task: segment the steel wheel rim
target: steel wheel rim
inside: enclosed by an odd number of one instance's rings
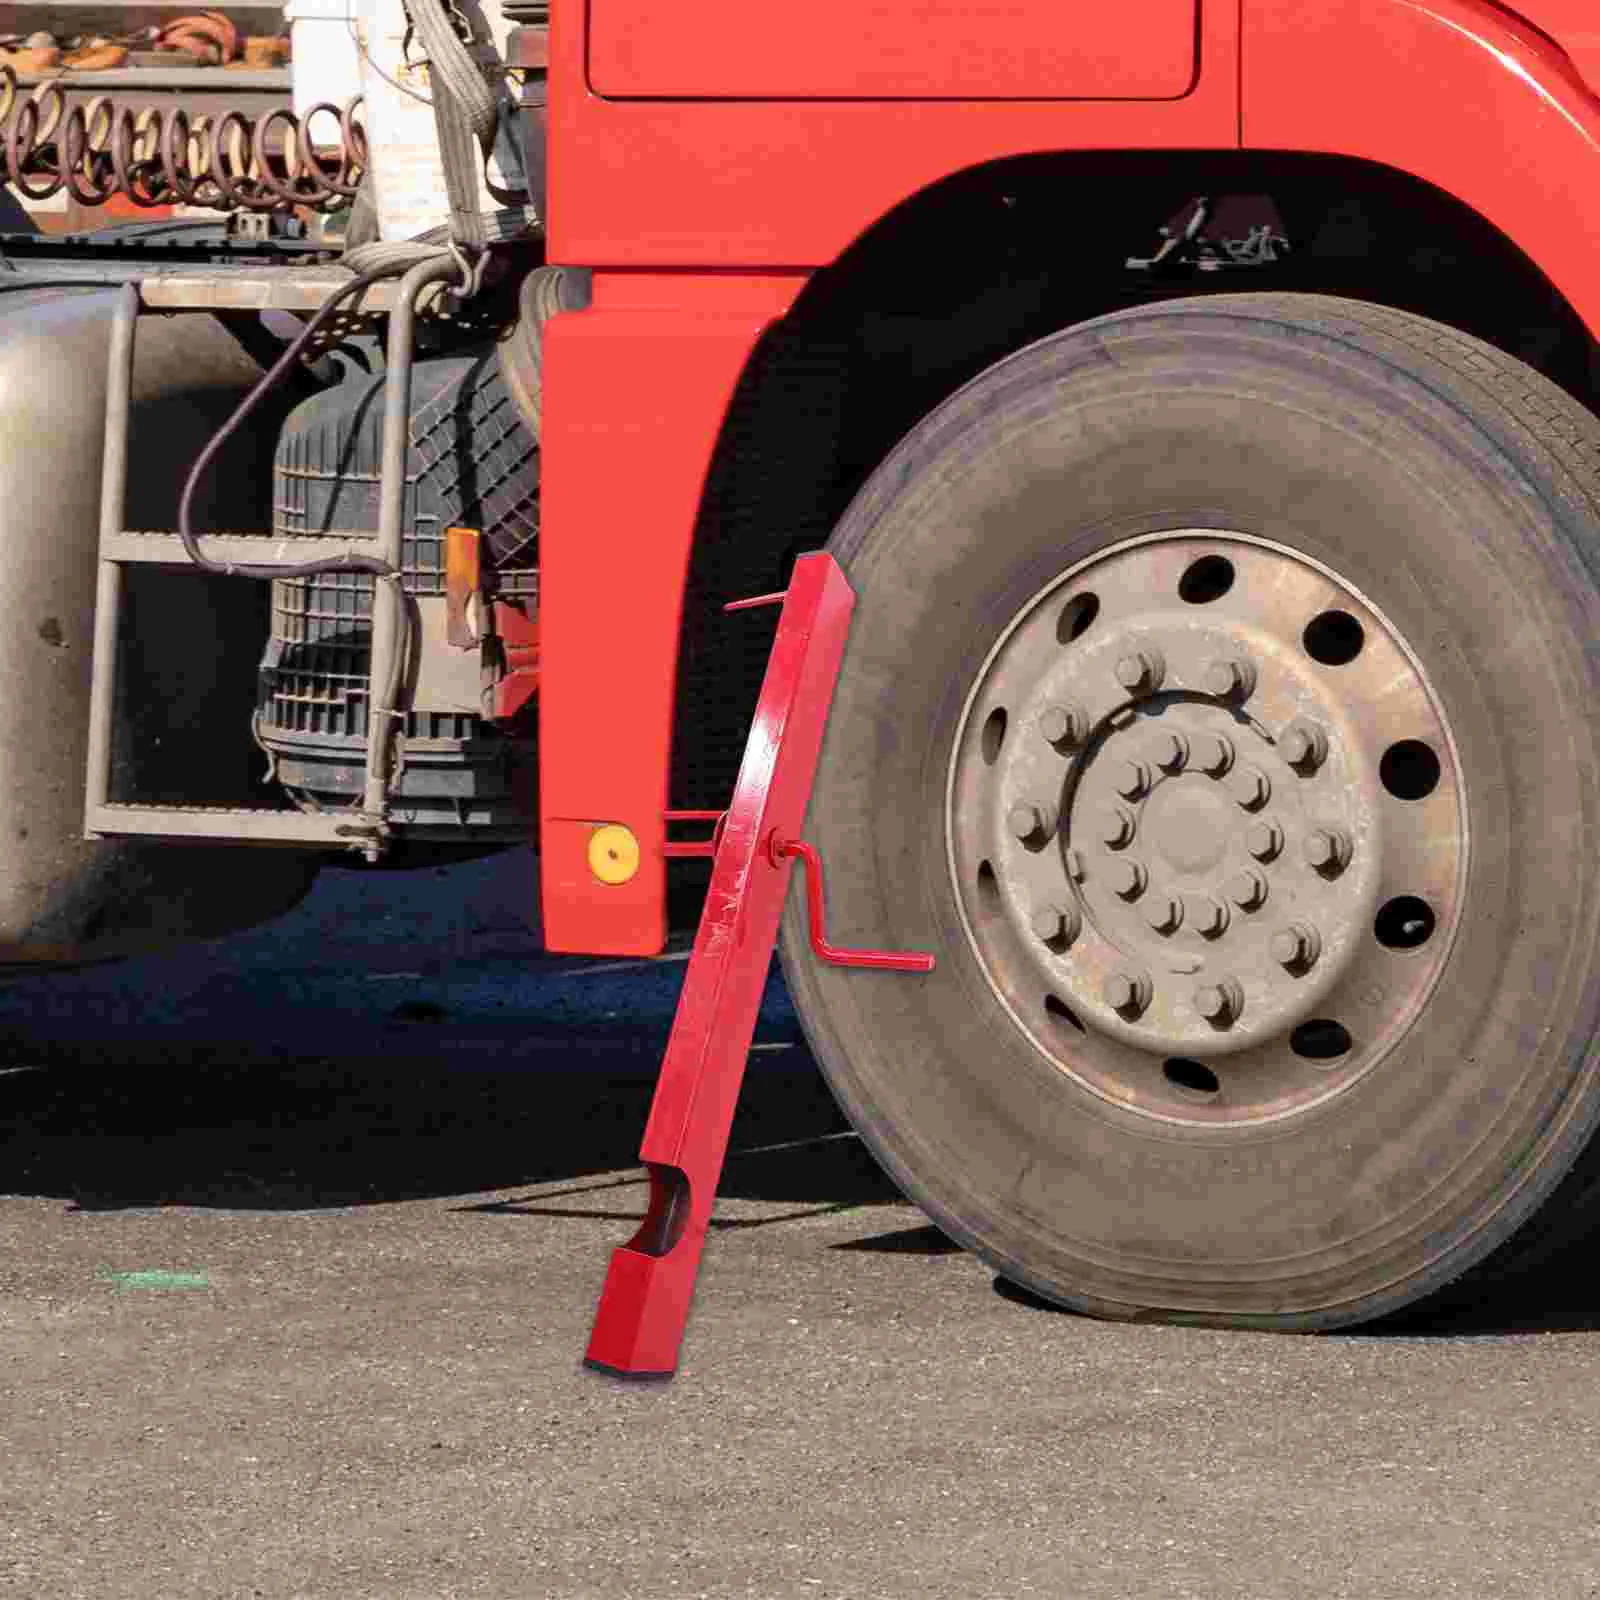
[[[1288,547],[1242,533],[1181,529],[1121,542],[1060,575],[1020,608],[985,659],[964,706],[949,764],[945,817],[948,867],[970,948],[993,994],[1053,1067],[1117,1107],[1164,1122],[1240,1129],[1297,1115],[1348,1091],[1385,1059],[1421,1011],[1447,963],[1457,924],[1470,844],[1465,790],[1447,715],[1415,654],[1376,605],[1336,572]]]

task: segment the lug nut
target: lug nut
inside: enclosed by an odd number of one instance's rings
[[[1038,805],[1026,802],[1018,802],[1008,810],[1008,825],[1014,837],[1024,842],[1046,836],[1054,831],[1056,819],[1054,812]]]
[[[1253,691],[1256,681],[1256,669],[1253,662],[1243,657],[1225,657],[1208,662],[1203,672],[1202,681],[1206,692],[1218,698],[1246,700]]]
[[[1325,761],[1329,746],[1326,732],[1319,725],[1302,718],[1297,718],[1286,726],[1280,737],[1279,744],[1280,753],[1288,764],[1306,773],[1314,771]]]
[[[1133,760],[1126,760],[1119,763],[1115,770],[1114,781],[1117,792],[1127,799],[1137,799],[1149,789],[1151,776],[1149,768],[1143,763]]]
[[[1184,917],[1187,924],[1206,938],[1215,938],[1221,935],[1228,925],[1229,917],[1226,907],[1209,896],[1200,894],[1188,894],[1183,897]]]
[[[1191,741],[1191,764],[1211,776],[1220,777],[1230,768],[1234,758],[1234,750],[1231,741],[1222,735],[1204,734]]]
[[[1143,913],[1146,921],[1153,931],[1163,935],[1170,935],[1180,926],[1183,918],[1183,909],[1179,901],[1169,894],[1158,894],[1145,903]]]
[[[1140,695],[1154,692],[1164,679],[1165,663],[1159,652],[1150,647],[1134,651],[1119,658],[1115,665],[1115,674],[1120,685],[1131,695]]]
[[[1315,927],[1304,922],[1296,922],[1285,927],[1273,935],[1269,947],[1273,959],[1291,972],[1302,972],[1314,965],[1321,951],[1321,938]]]
[[[1113,892],[1128,900],[1136,899],[1145,889],[1148,879],[1147,872],[1142,862],[1125,857],[1113,861],[1107,870],[1107,881]]]
[[[1352,843],[1349,833],[1341,827],[1331,826],[1315,828],[1306,836],[1303,847],[1305,859],[1314,870],[1329,875],[1336,874],[1346,866],[1352,854]]]
[[[1267,894],[1267,883],[1264,875],[1257,868],[1245,868],[1234,874],[1227,882],[1226,891],[1229,899],[1242,910],[1255,910],[1265,901]]]
[[[1035,912],[1031,920],[1032,930],[1039,939],[1047,944],[1071,944],[1081,930],[1081,916],[1075,906],[1048,905]]]
[[[1181,770],[1187,760],[1189,751],[1188,742],[1182,734],[1175,731],[1165,730],[1153,736],[1147,748],[1147,760],[1152,767],[1173,771]]]
[[[1243,1010],[1243,990],[1237,980],[1226,976],[1213,984],[1199,986],[1194,993],[1194,1005],[1200,1015],[1215,1026],[1228,1026]]]
[[[1266,775],[1252,764],[1236,768],[1227,776],[1225,783],[1229,792],[1240,807],[1249,810],[1259,809],[1270,796],[1270,783]]]
[[[1078,745],[1086,740],[1089,729],[1089,717],[1081,706],[1056,704],[1046,707],[1038,717],[1038,726],[1043,737],[1053,745]]]
[[[1103,996],[1109,1007],[1130,1018],[1138,1016],[1148,1007],[1151,994],[1150,980],[1146,974],[1128,969],[1112,972],[1106,979],[1103,988]]]
[[[1120,848],[1132,840],[1135,828],[1134,819],[1129,809],[1119,805],[1109,805],[1102,808],[1097,816],[1097,831],[1103,842],[1113,848]]]
[[[1282,830],[1276,822],[1261,820],[1252,824],[1247,834],[1247,847],[1251,855],[1261,862],[1268,862],[1276,858],[1281,850],[1283,842]]]

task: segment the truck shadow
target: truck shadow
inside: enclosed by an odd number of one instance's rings
[[[335,1207],[497,1191],[632,1169],[685,969],[685,937],[659,962],[549,957],[537,930],[534,856],[519,849],[475,862],[405,873],[324,872],[303,907],[274,924],[232,938],[104,968],[15,978],[0,988],[0,1192],[60,1199],[88,1210],[177,1205],[275,1210]],[[730,1163],[725,1194],[823,1205],[895,1198],[865,1154],[832,1148],[845,1126],[807,1050],[777,971],[769,978],[731,1147],[758,1152]]]
[[[87,1211],[171,1205],[266,1210],[331,1208],[544,1185],[635,1168],[661,1043],[655,1036],[591,1038],[576,1047],[570,1033],[539,1038],[519,1029],[516,1038],[456,1033],[422,1054],[411,1038],[379,1038],[356,1059],[266,1059],[233,1041],[187,1042],[181,1054],[120,1051],[116,1066],[98,1065],[81,1046],[36,1069],[0,1075],[0,1193],[60,1199]],[[803,1044],[754,1059],[736,1117],[723,1195],[817,1206],[888,1203],[899,1195],[848,1131]]]
[[[516,1026],[455,1028],[397,1023],[368,1031],[336,1060],[283,1054],[257,1037],[29,1044],[30,1068],[0,1072],[0,1193],[60,1200],[84,1212],[174,1206],[266,1211],[340,1208],[461,1195],[466,1209],[499,1214],[615,1215],[623,1223],[641,1216],[646,1195],[636,1158],[664,1036],[659,1028],[612,1027],[575,1041],[571,1031]],[[902,1197],[845,1123],[801,1039],[769,1040],[750,1060],[719,1195],[784,1205],[776,1216],[727,1220],[721,1227],[753,1227],[828,1210],[895,1205]],[[1487,1289],[1473,1301],[1323,1337],[1390,1340],[1485,1338],[1600,1331],[1600,1283],[1577,1253],[1527,1279]],[[836,1244],[842,1250],[930,1256],[960,1249],[933,1225],[894,1228]],[[995,1293],[1020,1308],[1046,1315],[1075,1315],[1002,1278],[994,1279]],[[0,1063],[17,1060],[17,1043],[0,1030]],[[597,1212],[596,1202],[609,1174],[618,1193]]]
[[[180,1205],[268,1211],[360,1206],[459,1195],[465,1208],[501,1213],[593,1206],[607,1174],[618,1181],[603,1207],[631,1219],[644,1209],[636,1156],[684,970],[681,950],[661,962],[583,962],[545,956],[529,908],[535,903],[532,854],[519,850],[445,871],[390,875],[326,872],[302,909],[268,928],[174,954],[76,974],[26,978],[0,988],[0,1193],[54,1199],[88,1211]],[[885,1228],[833,1247],[914,1256],[958,1249],[934,1226],[905,1226],[897,1191],[846,1126],[808,1051],[777,971],[769,981],[719,1194],[779,1204],[776,1216],[728,1222],[743,1227],[844,1207],[886,1207]],[[1533,1279],[1503,1286],[1470,1303],[1334,1337],[1467,1338],[1600,1330],[1600,1288],[1583,1257],[1570,1256]],[[995,1292],[1038,1314],[1071,1315],[1000,1279]],[[569,1179],[587,1198],[563,1199]]]

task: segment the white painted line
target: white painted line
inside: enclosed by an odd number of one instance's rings
[[[550,975],[557,977],[579,977],[650,968],[670,963],[685,962],[691,958],[692,951],[669,952],[658,957],[607,963],[592,966],[567,968]]]
[[[728,1152],[727,1159],[732,1160],[737,1158],[795,1150],[846,1140],[854,1140],[858,1137],[854,1131],[846,1129],[833,1133],[808,1137],[765,1145],[733,1149]]]
[[[559,1179],[518,1188],[496,1203],[510,1206],[647,1184],[650,1180],[648,1170],[642,1167],[632,1167],[577,1180]],[[854,1140],[858,1137],[851,1129],[760,1146],[729,1150],[726,1159],[730,1161],[754,1156],[798,1150],[826,1145],[843,1140]]]

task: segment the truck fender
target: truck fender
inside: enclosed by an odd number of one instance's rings
[[[1558,42],[1489,0],[1246,0],[1242,46],[1242,127],[1246,148],[1349,156],[1400,169],[1456,197],[1504,233],[1540,268],[1596,337],[1600,337],[1600,213],[1592,198],[1600,186],[1600,102]]]

